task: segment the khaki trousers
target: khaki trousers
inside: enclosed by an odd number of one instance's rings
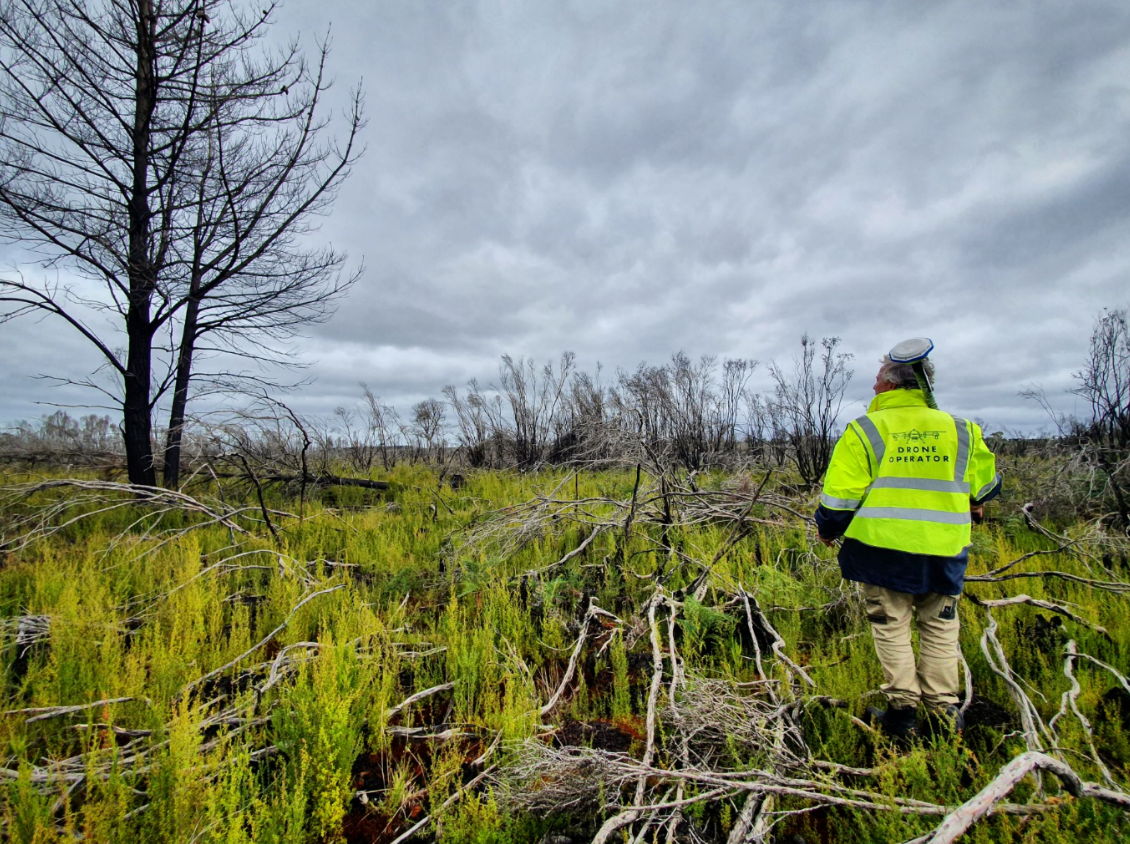
[[[876,650],[886,681],[882,687],[891,705],[897,707],[917,706],[920,700],[931,706],[942,707],[958,702],[958,655],[959,622],[957,614],[958,597],[933,593],[917,596],[867,584],[861,584]],[[911,611],[917,614],[920,656],[916,665],[911,636]]]

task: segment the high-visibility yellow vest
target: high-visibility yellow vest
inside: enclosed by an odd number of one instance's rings
[[[955,556],[971,543],[970,504],[989,494],[996,485],[995,457],[983,442],[981,430],[977,424],[928,407],[922,391],[897,389],[876,395],[865,415],[851,422],[835,447],[826,475],[821,502],[827,509],[856,511],[844,536],[872,546],[938,556]]]

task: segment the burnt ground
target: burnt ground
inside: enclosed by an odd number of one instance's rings
[[[556,746],[561,747],[571,746],[580,747],[589,747],[610,752],[627,753],[633,742],[639,738],[635,731],[618,724],[606,721],[596,720],[592,721],[567,721],[557,731],[553,739]]]

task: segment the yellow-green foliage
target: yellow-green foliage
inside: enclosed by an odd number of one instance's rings
[[[518,545],[464,543],[469,532],[494,523],[500,510],[556,488],[600,514],[599,498],[627,499],[635,484],[635,471],[570,474],[470,473],[464,488],[451,491],[423,466],[400,466],[390,475],[391,494],[349,488],[312,496],[302,522],[280,518],[281,542],[264,535],[235,544],[226,528],[212,524],[176,537],[143,536],[149,516],[134,506],[91,516],[7,558],[0,572],[0,620],[4,623],[2,711],[125,699],[31,723],[18,713],[0,717],[4,775],[0,811],[6,841],[162,841],[297,844],[341,839],[347,818],[379,811],[394,830],[405,829],[425,811],[444,842],[536,841],[560,819],[509,814],[503,797],[488,790],[460,793],[477,757],[499,737],[492,761],[504,766],[517,744],[569,719],[604,719],[637,730],[651,674],[650,641],[636,630],[601,631],[604,653],[587,648],[565,697],[547,717],[538,710],[560,682],[589,599],[626,620],[637,616],[659,573],[669,594],[689,585],[702,570],[678,555],[709,563],[731,536],[731,524],[678,524],[664,528],[674,556],[657,545],[662,527],[639,519],[627,538],[622,530],[601,534],[585,552],[551,568],[589,535],[565,519]],[[808,707],[800,718],[805,740],[815,755],[847,765],[875,765],[877,774],[866,786],[884,794],[955,805],[971,796],[1024,746],[1008,716],[1016,708],[980,650],[986,612],[963,601],[961,642],[977,695],[1002,708],[1007,722],[972,725],[961,742],[937,740],[908,754],[894,755],[851,722],[883,681],[857,595],[801,520],[758,506],[756,529],[717,558],[704,600],[684,599],[674,639],[688,674],[746,683],[757,678],[742,608],[724,604],[740,586],[751,592],[822,694],[850,702],[850,710]],[[1081,650],[1126,672],[1130,658],[1125,598],[1065,579],[1028,579],[968,587],[982,599],[1024,593],[1064,605],[1111,635],[1068,620],[1032,641],[1041,611],[1027,605],[995,609],[999,639],[1046,721],[1070,685],[1063,672],[1063,645],[1070,636]],[[1037,818],[993,816],[971,830],[969,841],[1120,841],[1127,832],[1121,815],[1100,803],[1067,799]],[[1111,674],[1084,659],[1075,665],[1080,705],[1117,782],[1130,778],[1130,743]],[[837,809],[789,821],[787,832],[814,841],[898,841],[925,833],[933,820],[894,813]],[[992,524],[976,531],[969,572],[983,573],[1053,544],[1013,516],[1016,504],[992,505]],[[1099,558],[1057,552],[1034,557],[1014,571],[1053,569],[1086,578],[1124,579],[1129,573]],[[1082,777],[1099,782],[1084,732],[1072,715],[1058,724],[1065,751]],[[724,836],[737,810],[697,805],[686,816]],[[14,644],[17,618],[49,618],[47,638],[28,646]],[[389,728],[433,730],[437,725],[460,735],[448,740],[395,738]],[[410,695],[439,686],[439,690],[393,716],[390,711]],[[730,764],[755,765],[736,745],[723,750]],[[269,505],[297,513],[295,502],[273,489]],[[788,681],[778,661],[762,653],[769,678]],[[715,489],[728,480],[715,472],[698,478],[700,489]],[[1094,528],[1068,521],[1061,528],[1080,541]],[[561,822],[594,832],[592,815]],[[186,691],[186,686],[234,660],[235,665]],[[368,810],[352,797],[358,787],[371,791]],[[661,745],[658,764],[670,762],[673,749]],[[671,635],[660,619],[665,661]],[[192,522],[179,514],[156,527]],[[1024,800],[1032,788],[1024,784],[1011,799]]]
[[[627,656],[625,644],[622,635],[616,635],[610,646],[610,660],[613,673],[613,695],[611,707],[611,714],[614,721],[628,720],[632,715]]]
[[[159,840],[173,842],[190,842],[197,831],[208,800],[208,790],[205,778],[208,769],[214,762],[200,752],[202,738],[198,722],[189,703],[177,706],[162,749],[157,755],[153,769],[147,780],[147,791],[151,801],[151,810],[142,814],[141,829],[146,840]]]
[[[275,712],[273,725],[276,745],[289,761],[283,773],[283,788],[296,803],[306,796],[305,814],[310,829],[318,836],[331,836],[338,830],[351,794],[349,773],[361,746],[361,715],[366,711],[363,683],[354,649],[334,645],[332,635],[327,633],[317,658],[301,668],[296,683],[287,689]]]

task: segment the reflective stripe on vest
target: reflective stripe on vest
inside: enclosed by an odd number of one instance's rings
[[[862,519],[897,519],[907,521],[929,522],[942,524],[963,525],[971,523],[971,514],[967,511],[959,513],[929,509],[902,507],[867,507],[858,511],[855,518]]]
[[[980,499],[989,493],[996,484],[1000,482],[1000,476],[999,473],[994,475],[993,479],[978,491],[975,497],[976,499]]]
[[[876,473],[882,464],[885,452],[885,443],[880,433],[875,425],[866,415],[855,420],[865,434],[877,461]]]
[[[970,452],[970,440],[967,421],[958,417],[954,417],[957,431],[958,449],[956,458],[954,479],[957,481],[963,480],[968,463]]]
[[[847,499],[834,497],[825,493],[821,495],[821,502],[824,506],[832,509],[845,510],[855,510],[859,508],[861,504],[861,499]]]
[[[917,478],[891,477],[878,478],[870,488],[887,488],[954,493],[969,493],[969,487],[968,483],[956,480],[952,481]]]

